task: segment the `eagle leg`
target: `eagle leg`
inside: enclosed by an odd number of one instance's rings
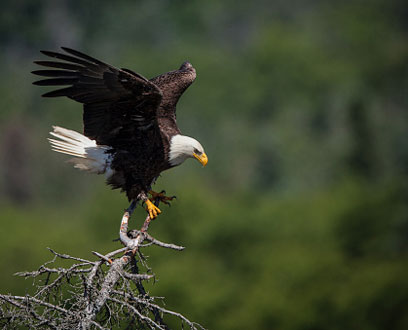
[[[152,220],[156,218],[161,212],[161,210],[155,205],[153,203],[150,199],[145,200],[146,210],[147,211],[149,215]]]
[[[170,201],[172,201],[174,199],[176,199],[176,196],[172,196],[170,197],[165,195],[166,192],[163,190],[159,193],[156,192],[152,190],[150,190],[149,193],[152,197],[148,199],[153,202],[157,200],[158,199],[163,203],[170,206],[169,200]]]

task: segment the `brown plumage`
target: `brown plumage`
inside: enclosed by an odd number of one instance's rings
[[[114,188],[122,188],[130,200],[146,199],[146,193],[161,172],[181,163],[185,158],[195,157],[205,165],[207,159],[200,144],[192,138],[179,138],[172,140],[175,135],[183,137],[176,123],[176,105],[180,97],[196,78],[196,72],[190,63],[186,62],[177,70],[163,74],[149,80],[139,74],[127,69],[119,69],[75,50],[62,47],[66,54],[42,50],[42,54],[57,59],[50,61],[35,61],[37,65],[49,67],[45,70],[37,70],[32,73],[48,78],[33,83],[40,86],[68,86],[46,93],[43,97],[54,97],[65,96],[83,104],[84,136],[90,140],[85,140],[68,130],[56,127],[51,134],[61,140],[50,140],[58,151],[79,157],[86,158],[86,162],[79,159],[74,160],[76,167],[99,173],[108,173],[107,182]],[[90,162],[94,158],[101,164],[97,169],[95,164]],[[91,147],[100,152],[91,157]],[[205,156],[205,162],[199,159]],[[190,155],[188,149],[194,150]],[[171,142],[177,140],[177,144]]]

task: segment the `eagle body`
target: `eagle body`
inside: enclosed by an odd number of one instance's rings
[[[126,193],[129,200],[138,200],[147,201],[147,193],[161,172],[180,164],[189,158],[195,158],[205,166],[208,159],[201,144],[193,138],[182,135],[176,123],[176,106],[180,97],[196,78],[196,71],[190,63],[184,62],[179,69],[158,76],[149,80],[139,74],[127,69],[119,69],[73,49],[62,47],[65,53],[42,51],[44,55],[58,59],[54,61],[35,61],[36,64],[47,67],[47,70],[37,70],[32,73],[48,78],[33,83],[42,86],[69,86],[46,93],[43,97],[54,97],[65,96],[83,104],[83,116],[84,130],[83,134],[56,126],[50,134],[54,137],[50,139],[53,150],[74,156],[70,161],[75,167],[92,173],[105,174],[108,184],[115,189],[120,189]]]

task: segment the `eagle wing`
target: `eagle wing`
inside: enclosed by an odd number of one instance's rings
[[[176,106],[179,99],[186,89],[193,83],[196,78],[196,71],[192,65],[188,62],[184,62],[178,70],[172,71],[166,73],[153,78],[148,81],[159,87],[162,93],[163,97],[160,107],[158,110],[158,116],[161,118],[166,118],[176,121]]]
[[[48,78],[34,82],[35,85],[46,86],[70,86],[45,93],[43,97],[52,97],[65,96],[84,104],[83,120],[84,124],[84,135],[94,140],[99,144],[108,145],[119,148],[130,143],[132,139],[140,139],[142,134],[147,134],[149,130],[158,130],[156,116],[163,95],[159,87],[142,76],[128,69],[119,69],[73,49],[61,47],[69,55],[48,51],[42,51],[43,54],[63,61],[35,61],[35,63],[52,69],[32,71],[33,73]]]

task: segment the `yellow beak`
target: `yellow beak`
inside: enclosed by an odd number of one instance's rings
[[[194,157],[204,166],[208,163],[208,158],[206,154],[204,153],[200,154],[202,155],[198,155],[195,153],[193,153]]]

